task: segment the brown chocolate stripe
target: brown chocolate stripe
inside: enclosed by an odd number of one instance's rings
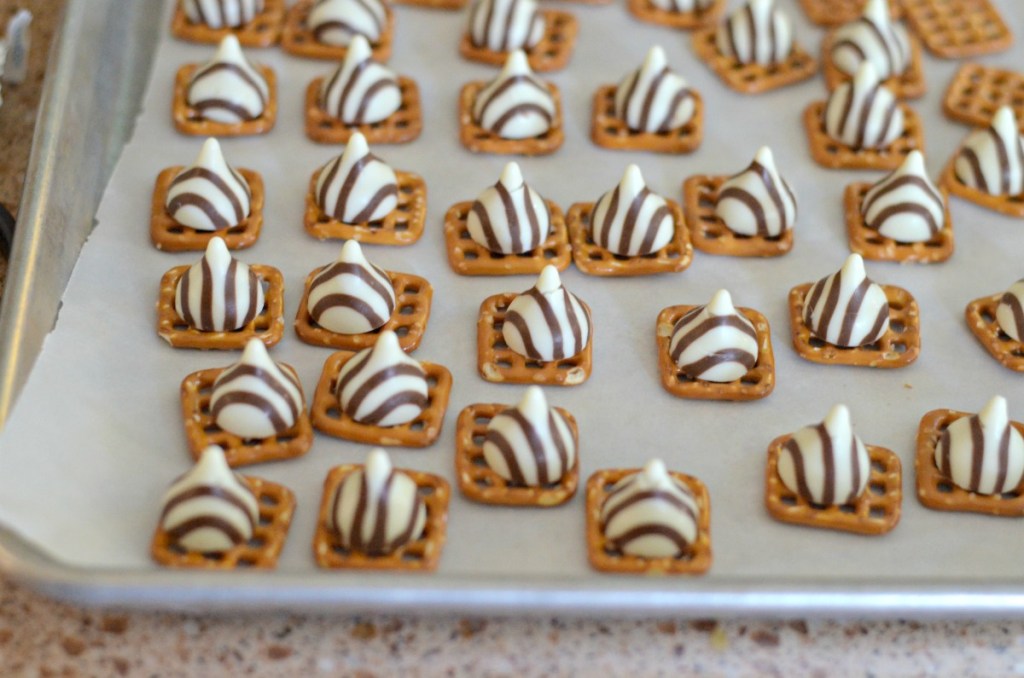
[[[362,365],[348,372],[339,379],[338,392],[342,392],[348,384],[362,379],[362,383],[348,399],[344,409],[348,416],[359,422],[372,425],[378,423],[394,410],[405,404],[417,406],[422,410],[426,405],[427,399],[424,395],[414,391],[398,391],[390,396],[374,410],[363,417],[356,416],[363,401],[376,389],[384,387],[387,382],[394,378],[405,376],[424,376],[423,369],[418,365],[406,364],[402,363],[386,367],[368,376],[362,375]]]
[[[689,545],[684,536],[666,525],[656,524],[644,524],[633,528],[619,536],[611,540],[613,546],[617,551],[622,551],[633,541],[646,536],[658,535],[664,537],[672,542],[681,554],[688,550]]]
[[[196,206],[204,212],[216,229],[237,225],[247,216],[243,211],[241,204],[235,193],[223,178],[217,174],[204,167],[192,167],[177,175],[169,186],[168,192],[173,193],[175,188],[181,184],[193,178],[199,178],[212,184],[216,190],[230,202],[234,216],[233,221],[222,215],[214,208],[211,202],[200,193],[195,191],[184,191],[174,196],[167,206],[167,212],[174,218],[179,210],[186,205]],[[241,185],[247,189],[246,183],[242,180]],[[233,175],[236,180],[239,176]]]
[[[752,354],[739,348],[728,348],[719,350],[704,356],[698,360],[679,367],[680,371],[694,379],[701,379],[704,373],[718,365],[730,363],[737,363],[741,365],[748,371],[756,364],[756,357]]]
[[[279,432],[286,430],[296,421],[302,408],[301,389],[293,377],[283,370],[278,370],[277,374],[270,370],[247,364],[236,364],[223,372],[214,383],[214,396],[211,401],[211,414],[216,418],[223,409],[234,402],[243,402],[263,409],[268,416],[276,417],[281,426],[275,423],[274,428]],[[264,384],[282,399],[288,407],[291,423],[286,423],[274,407],[265,399],[247,391],[231,390],[217,398],[217,392],[231,387],[232,382],[251,376]],[[289,383],[298,392],[298,399],[284,386],[284,382]],[[242,394],[252,397],[248,399],[241,399]]]
[[[673,493],[663,490],[657,489],[637,492],[617,503],[602,516],[602,526],[606,529],[618,514],[630,507],[645,501],[659,501],[664,502],[686,515],[696,524],[697,516],[692,507]],[[607,497],[606,503],[612,497]]]
[[[1009,309],[1013,318],[1015,328],[1020,341],[1024,342],[1024,307],[1020,298],[1008,291],[1001,297],[1000,303],[1005,304]]]
[[[702,306],[690,311],[677,322],[673,331],[672,340],[676,342],[671,354],[672,359],[677,362],[680,356],[687,347],[708,333],[720,327],[730,327],[739,331],[757,341],[756,332],[748,320],[737,315],[719,316],[710,316],[693,327],[684,330],[706,307]],[[682,332],[678,339],[675,337]]]

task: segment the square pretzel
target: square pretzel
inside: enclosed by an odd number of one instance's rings
[[[554,83],[545,83],[553,96],[555,111],[551,126],[545,133],[537,137],[522,139],[505,139],[481,127],[475,120],[472,112],[475,98],[487,83],[478,81],[465,84],[460,92],[459,107],[460,139],[463,146],[475,153],[534,156],[551,154],[558,150],[564,141],[563,118],[560,91]]]
[[[1013,40],[1012,34],[993,5],[987,0],[902,0],[904,11],[911,26],[932,53],[942,58],[952,59],[1000,51],[1009,48]]]
[[[947,117],[977,127],[987,127],[998,109],[1004,105],[1012,107],[1016,118],[1024,130],[1024,75],[1016,72],[977,64],[964,64],[959,69],[948,87],[943,100],[943,110]]]
[[[151,206],[150,233],[151,240],[157,249],[169,252],[192,251],[204,251],[212,237],[221,237],[229,250],[245,249],[255,243],[261,231],[265,193],[262,177],[258,172],[238,167],[237,172],[244,178],[250,189],[250,211],[248,216],[236,226],[213,231],[203,231],[181,225],[167,212],[166,205],[169,188],[175,177],[183,170],[183,166],[168,167],[160,172],[156,180]]]
[[[622,119],[616,116],[615,107],[615,95],[618,88],[614,85],[607,85],[598,89],[594,96],[591,123],[591,135],[593,142],[602,147],[618,150],[636,150],[678,154],[692,152],[699,147],[703,139],[703,99],[696,90],[690,90],[694,103],[694,111],[690,120],[680,128],[663,132],[639,132],[631,130]]]
[[[674,201],[665,200],[675,225],[673,238],[661,249],[646,255],[628,257],[615,254],[596,244],[590,234],[590,221],[594,208],[594,203],[577,203],[571,206],[567,218],[567,222],[575,266],[582,272],[589,275],[615,277],[636,276],[663,273],[673,273],[685,270],[692,262],[693,250],[681,208]]]
[[[718,50],[715,39],[717,29],[714,25],[694,31],[692,38],[694,51],[726,85],[735,90],[747,94],[755,94],[769,91],[793,84],[812,77],[818,70],[817,61],[798,44],[794,42],[790,53],[782,63],[769,65],[757,64],[742,64],[734,57],[721,54]]]
[[[808,138],[812,157],[819,165],[831,169],[860,169],[893,170],[899,167],[911,151],[916,150],[924,151],[923,130],[919,116],[907,104],[897,103],[903,112],[905,124],[902,132],[888,147],[871,149],[856,149],[833,139],[826,133],[824,125],[824,115],[826,102],[820,101],[809,104],[804,113],[804,125]]]
[[[706,486],[696,477],[676,472],[668,472],[672,477],[689,489],[695,499],[699,512],[697,538],[686,552],[677,557],[645,558],[619,552],[606,540],[600,518],[601,509],[613,486],[623,478],[640,471],[640,469],[606,469],[595,472],[588,480],[586,487],[586,533],[588,560],[593,568],[602,572],[649,575],[701,575],[710,568],[712,561],[710,529],[710,499]]]
[[[531,359],[519,354],[508,347],[503,338],[502,329],[508,307],[518,294],[505,293],[488,297],[481,304],[477,327],[478,349],[478,372],[487,381],[497,383],[518,383],[569,386],[581,385],[589,378],[592,368],[592,331],[584,349],[576,355],[558,360],[544,362]],[[589,306],[580,300],[589,318],[591,314]]]
[[[639,20],[654,24],[682,30],[695,29],[715,23],[720,15],[725,5],[725,0],[714,0],[707,8],[688,12],[664,10],[656,6],[649,0],[628,0],[627,7],[630,13]]]
[[[1007,368],[1019,372],[1024,372],[1024,342],[1014,340],[1001,330],[996,319],[996,311],[1004,293],[1000,293],[974,300],[966,307],[965,314],[966,321],[970,330],[990,355]]]
[[[300,0],[287,11],[280,40],[282,49],[287,53],[302,57],[343,62],[349,47],[342,45],[330,45],[319,42],[316,38],[313,31],[308,25],[308,18],[316,0]],[[385,62],[391,57],[394,29],[394,19],[392,9],[385,4],[385,25],[377,42],[370,44],[374,61]]]
[[[981,190],[965,185],[955,174],[955,163],[961,149],[958,149],[947,164],[940,178],[940,186],[946,189],[950,194],[973,203],[981,207],[1016,218],[1024,218],[1024,193],[1013,195],[993,195]]]
[[[483,443],[490,421],[500,413],[513,406],[500,404],[472,404],[462,410],[458,418],[456,433],[455,469],[459,488],[466,498],[482,503],[498,505],[548,507],[560,505],[570,500],[576,493],[579,473],[578,453],[574,464],[557,483],[544,486],[516,486],[489,467],[483,453]],[[574,440],[578,443],[578,427],[575,419],[567,410],[556,408],[569,426]]]
[[[268,100],[261,115],[256,119],[235,123],[227,123],[204,119],[196,109],[188,104],[188,89],[193,75],[200,66],[199,64],[186,64],[177,71],[174,87],[172,106],[172,118],[176,129],[186,135],[226,137],[258,135],[269,133],[276,123],[278,103],[275,73],[270,67],[258,64],[253,64],[266,81],[268,89]]]
[[[572,254],[562,209],[551,200],[545,200],[550,214],[551,232],[541,245],[527,252],[516,254],[505,254],[493,252],[472,239],[467,228],[467,218],[474,202],[467,201],[456,203],[446,212],[444,230],[448,260],[452,269],[460,275],[504,275],[539,274],[546,265],[553,265],[560,271],[567,269],[571,261]]]
[[[356,240],[362,243],[389,245],[409,245],[414,243],[423,235],[426,213],[426,185],[421,176],[409,172],[395,171],[398,188],[396,207],[381,220],[356,224],[347,224],[325,214],[317,204],[315,197],[317,172],[311,177],[304,215],[304,229],[312,236],[320,240],[331,239]]]
[[[695,248],[709,254],[742,257],[778,257],[792,250],[794,240],[793,229],[786,229],[780,236],[772,237],[759,235],[749,236],[733,233],[715,213],[719,190],[729,177],[721,176],[696,175],[685,179],[683,186],[685,222],[690,232],[690,238]]]
[[[539,10],[544,22],[544,32],[539,42],[534,46],[524,50],[530,67],[535,72],[548,72],[562,69],[568,64],[574,48],[578,30],[578,22],[571,13],[554,10]],[[502,66],[509,55],[509,51],[497,51],[474,45],[467,30],[462,36],[459,47],[460,54],[466,59],[496,66]]]
[[[339,374],[344,364],[357,353],[340,351],[329,356],[325,363],[312,403],[311,418],[312,426],[324,434],[357,442],[382,446],[427,447],[437,439],[441,431],[452,385],[451,373],[443,366],[428,362],[419,362],[426,374],[428,385],[427,404],[423,411],[413,420],[404,424],[388,427],[364,424],[356,421],[342,411],[336,391]]]
[[[331,331],[317,324],[312,318],[308,308],[308,301],[312,282],[327,266],[315,268],[308,276],[295,318],[295,330],[300,339],[308,344],[350,351],[356,351],[373,346],[382,331],[388,330],[393,331],[398,335],[399,344],[404,351],[411,352],[418,347],[426,330],[431,308],[432,287],[426,279],[412,274],[386,271],[394,289],[396,301],[393,315],[378,329],[358,334],[344,334]]]
[[[177,0],[171,28],[172,34],[179,39],[198,43],[217,44],[229,34],[234,34],[243,47],[269,47],[277,43],[280,37],[285,12],[284,7],[284,0],[264,0],[264,9],[255,15],[251,21],[239,27],[212,28],[204,23],[190,23],[183,8],[184,0]]]
[[[850,250],[861,255],[865,259],[906,263],[938,263],[948,260],[954,251],[954,239],[946,189],[940,189],[944,207],[944,219],[942,229],[929,240],[918,242],[900,242],[884,236],[880,232],[867,228],[861,208],[864,198],[873,185],[868,182],[857,182],[846,186],[844,197],[844,209]]]
[[[319,77],[310,82],[306,90],[305,113],[305,129],[307,137],[316,142],[328,144],[346,143],[356,131],[361,132],[369,144],[397,144],[410,142],[419,137],[422,131],[422,114],[419,89],[415,81],[405,76],[398,77],[401,100],[399,109],[387,118],[379,122],[354,125],[348,125],[332,115],[322,108],[319,101],[319,93],[324,78]]]
[[[870,460],[870,473],[866,487],[859,497],[851,504],[821,506],[809,502],[797,493],[793,492],[783,483],[778,471],[778,461],[784,445],[792,436],[787,434],[774,439],[768,449],[765,482],[765,506],[771,516],[781,522],[868,535],[881,535],[889,532],[898,524],[901,514],[902,492],[902,476],[900,458],[888,448],[865,444]]]
[[[813,336],[803,320],[805,298],[813,283],[807,283],[794,287],[789,293],[789,305],[793,347],[802,358],[819,364],[885,368],[899,368],[910,364],[918,357],[920,350],[920,324],[918,303],[909,292],[896,286],[880,285],[886,296],[890,311],[890,325],[885,334],[875,343],[857,347],[841,347],[829,344]]]
[[[910,51],[910,60],[904,72],[886,79],[882,84],[896,95],[897,99],[912,99],[919,98],[925,94],[926,88],[922,63],[922,51],[920,43],[913,35],[908,35],[908,40]],[[828,90],[832,91],[844,82],[851,80],[853,77],[843,72],[836,66],[831,57],[831,53],[835,40],[835,31],[830,31],[822,42],[822,54],[823,72]]]
[[[304,402],[294,425],[283,433],[260,439],[246,439],[222,429],[216,424],[210,408],[214,383],[217,378],[226,368],[212,368],[191,373],[181,382],[180,395],[184,427],[189,449],[193,459],[198,460],[205,449],[211,445],[218,445],[223,448],[228,465],[232,467],[296,458],[305,454],[313,443],[313,433]]]
[[[956,420],[972,414],[946,409],[938,409],[927,412],[920,421],[916,439],[915,465],[917,494],[921,505],[934,510],[982,513],[996,516],[1011,517],[1024,516],[1024,483],[1008,493],[987,495],[969,491],[954,484],[936,465],[934,456],[937,445],[944,431]],[[1024,436],[1024,424],[1011,421],[1013,427]]]
[[[707,400],[746,401],[764,398],[773,391],[775,384],[775,364],[768,320],[764,315],[753,309],[740,307],[736,310],[754,325],[758,347],[758,357],[756,363],[743,377],[731,382],[722,383],[692,379],[680,370],[670,355],[670,347],[673,330],[676,324],[684,315],[698,306],[692,305],[675,305],[663,309],[658,315],[655,334],[661,383],[665,390],[676,397]]]
[[[802,7],[811,22],[821,26],[837,26],[858,19],[862,14],[865,0],[801,0]],[[900,0],[889,0],[890,13],[893,18],[897,19],[903,15]]]
[[[254,528],[253,538],[222,553],[206,554],[186,551],[173,543],[158,521],[151,544],[151,555],[155,562],[167,567],[212,570],[228,570],[248,568],[265,569],[274,569],[288,533],[296,504],[294,495],[288,488],[270,481],[250,476],[241,477],[257,499],[259,519]]]
[[[268,348],[277,344],[283,336],[284,327],[283,310],[283,276],[277,268],[260,264],[250,264],[250,268],[264,286],[265,306],[248,325],[233,331],[201,331],[186,325],[183,319],[179,317],[175,308],[175,295],[178,282],[188,271],[191,265],[181,265],[168,270],[161,279],[159,299],[157,305],[157,334],[175,348],[193,348],[207,350],[225,350],[242,349],[251,338],[259,338]]]
[[[318,566],[325,569],[394,570],[425,572],[436,570],[446,539],[450,486],[444,479],[435,475],[408,469],[395,469],[408,476],[415,482],[425,507],[426,517],[423,534],[417,539],[386,555],[374,556],[347,549],[340,544],[336,536],[328,527],[330,511],[336,489],[350,473],[360,469],[360,465],[347,464],[332,468],[326,476],[313,543],[313,553]]]

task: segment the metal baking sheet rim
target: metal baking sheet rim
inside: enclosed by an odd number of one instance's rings
[[[358,612],[480,613],[642,616],[720,616],[979,617],[1004,617],[1024,614],[1024,584],[1014,580],[973,582],[957,579],[904,582],[861,580],[832,584],[802,580],[733,579],[711,583],[705,580],[664,578],[630,579],[628,590],[618,586],[626,580],[612,576],[597,586],[576,584],[572,578],[538,578],[529,587],[513,586],[494,577],[401,577],[361,574],[211,573],[74,568],[47,557],[13,531],[0,527],[0,571],[15,581],[55,598],[86,605],[190,611],[238,611],[276,609]],[[130,11],[109,0],[101,12],[96,4],[69,3],[64,26],[96,25],[119,38],[90,43],[82,38],[89,31],[63,30],[49,69],[29,169],[21,222],[11,262],[12,268],[0,326],[2,382],[0,421],[6,416],[56,316],[61,295],[79,251],[92,226],[92,218],[76,218],[75,207],[88,206],[92,215],[139,106],[154,41],[143,39],[160,0],[132,3]],[[101,145],[106,162],[92,187],[77,184],[77,194],[61,201],[49,200],[49,193],[61,184],[56,158],[65,174],[91,152],[88,145],[67,140],[84,125],[96,131],[95,122],[105,133],[90,137]],[[76,72],[98,72],[101,59],[107,68],[120,66],[111,97],[85,109],[98,118],[65,125],[82,106],[72,90]],[[59,226],[74,228],[73,246],[54,255],[43,249]],[[55,278],[40,292],[36,280],[45,273]],[[81,155],[69,159],[69,149]]]

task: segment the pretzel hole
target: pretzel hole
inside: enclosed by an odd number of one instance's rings
[[[874,494],[880,496],[885,494],[885,486],[881,484],[873,483],[868,486],[870,491]]]
[[[902,321],[894,320],[890,322],[890,330],[896,333],[902,333],[906,331],[906,325]]]
[[[787,506],[795,506],[797,503],[797,498],[793,495],[784,495],[780,497],[780,502]]]
[[[936,486],[936,488],[939,492],[947,494],[953,492],[954,488],[953,488],[952,484],[947,481],[940,481]]]
[[[740,379],[741,383],[747,385],[756,385],[762,382],[762,377],[761,373],[752,371],[747,371],[749,372]]]
[[[481,456],[475,456],[470,460],[474,466],[482,467],[486,467],[487,463],[485,457]],[[474,435],[472,438],[474,444],[481,448],[485,441],[485,436],[481,435]]]
[[[435,488],[430,485],[423,485],[418,487],[417,491],[420,496],[427,497],[432,496],[435,492]]]
[[[822,348],[826,346],[826,342],[816,337],[812,336],[808,338],[808,342],[812,347],[817,348]]]
[[[497,366],[502,369],[508,369],[512,367],[512,362],[503,359],[496,362]]]
[[[896,342],[890,345],[890,349],[896,353],[901,354],[905,353],[907,350],[907,345],[901,342]]]
[[[851,504],[844,504],[838,506],[841,513],[848,514],[852,514],[856,513],[856,507]]]
[[[884,508],[878,507],[872,507],[869,511],[869,517],[876,519],[881,519],[886,516],[886,512]]]
[[[251,548],[255,549],[259,549],[264,546],[265,542],[261,537],[254,537],[249,540],[248,545]]]

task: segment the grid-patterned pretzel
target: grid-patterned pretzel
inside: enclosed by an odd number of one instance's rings
[[[899,523],[902,500],[902,472],[899,457],[889,449],[872,445],[865,445],[870,459],[870,474],[864,490],[853,504],[821,506],[813,504],[785,486],[778,472],[778,460],[784,445],[792,436],[787,434],[774,439],[768,449],[765,480],[765,506],[771,516],[782,522],[869,535],[881,535],[890,531]]]
[[[386,556],[373,556],[343,548],[332,531],[328,527],[328,521],[335,491],[347,475],[362,467],[350,464],[338,466],[330,470],[326,476],[313,543],[313,554],[319,567],[330,569],[364,569],[419,571],[433,571],[437,567],[446,539],[448,507],[450,495],[450,487],[444,479],[435,475],[408,469],[395,469],[407,475],[415,482],[425,506],[426,518],[423,535]]]
[[[593,142],[602,147],[618,150],[639,150],[663,153],[688,153],[698,149],[703,139],[703,99],[696,90],[689,90],[695,103],[692,118],[682,127],[664,132],[639,132],[631,130],[622,119],[616,115],[615,106],[616,85],[607,85],[599,88],[594,94],[591,123],[591,135]]]
[[[548,507],[564,504],[575,495],[578,484],[579,467],[578,454],[575,463],[556,484],[536,487],[513,485],[489,467],[483,453],[483,445],[489,424],[494,417],[513,406],[501,404],[472,404],[462,410],[457,420],[455,462],[456,476],[459,488],[466,498],[482,503],[502,505]],[[575,419],[567,410],[556,408],[570,427],[574,441],[578,442],[578,427]]]
[[[558,150],[564,142],[563,117],[560,91],[554,83],[545,83],[553,97],[555,111],[550,128],[543,134],[537,137],[522,139],[505,139],[481,127],[473,116],[473,105],[478,94],[487,83],[480,81],[465,84],[460,93],[459,108],[460,140],[464,147],[475,153],[485,153],[521,155],[527,156],[548,155]]]
[[[344,364],[356,354],[352,352],[338,351],[327,358],[312,402],[311,421],[314,428],[325,434],[357,442],[384,446],[425,447],[431,445],[440,435],[449,398],[452,382],[451,374],[444,366],[428,362],[419,362],[426,374],[428,386],[427,405],[415,419],[407,423],[390,427],[363,424],[354,420],[342,411],[336,391],[339,374]]]
[[[334,144],[347,142],[356,131],[361,132],[369,144],[393,144],[406,143],[417,139],[422,131],[422,113],[419,89],[415,81],[405,76],[398,76],[398,82],[400,93],[400,108],[389,117],[379,122],[349,125],[330,114],[320,106],[319,93],[323,81],[322,77],[315,78],[307,87],[305,105],[305,129],[307,137],[318,143]]]
[[[389,245],[409,245],[414,243],[422,236],[425,224],[427,191],[425,182],[419,175],[409,172],[395,171],[398,187],[396,207],[381,220],[356,224],[347,224],[325,214],[316,202],[315,195],[318,172],[313,174],[307,194],[304,216],[304,229],[312,236],[320,240],[329,239],[357,240],[362,243]]]
[[[329,45],[318,42],[307,21],[316,0],[300,0],[287,11],[280,40],[282,49],[288,53],[302,57],[335,61],[343,61],[348,51],[348,47],[343,45]],[[384,28],[381,33],[379,41],[370,45],[373,59],[379,62],[385,62],[391,57],[394,31],[394,17],[391,8],[385,4],[386,20]]]
[[[237,123],[227,123],[204,119],[196,109],[188,104],[188,89],[193,75],[200,66],[199,64],[186,64],[177,71],[174,86],[172,105],[172,117],[176,130],[187,135],[224,137],[258,135],[267,133],[272,130],[276,122],[278,104],[275,72],[270,67],[257,64],[253,66],[261,73],[267,84],[269,95],[263,113],[255,119]]]
[[[201,331],[186,325],[183,319],[179,317],[175,309],[175,294],[178,282],[188,271],[191,266],[186,264],[172,268],[161,278],[159,299],[157,305],[157,334],[175,348],[187,348],[228,350],[244,348],[249,339],[258,338],[269,348],[280,341],[284,330],[283,307],[283,276],[277,268],[261,264],[250,264],[250,268],[264,285],[265,306],[250,323],[236,331]]]
[[[225,37],[231,34],[235,35],[241,45],[247,47],[269,47],[277,43],[280,37],[285,12],[283,0],[264,0],[264,9],[249,22],[239,27],[212,28],[204,23],[190,23],[183,8],[184,0],[177,0],[171,28],[172,34],[179,39],[198,43],[217,44]]]
[[[591,475],[586,485],[586,533],[588,560],[593,568],[602,572],[650,575],[701,575],[710,568],[712,561],[710,526],[710,499],[706,486],[696,477],[671,471],[670,475],[689,489],[696,501],[699,511],[697,538],[688,551],[677,557],[645,558],[621,553],[607,542],[600,519],[601,508],[612,487],[624,477],[639,472],[641,469],[608,469],[598,471]]]
[[[917,493],[920,504],[935,510],[982,513],[999,516],[1014,517],[1024,516],[1024,483],[1008,493],[989,495],[972,492],[956,485],[940,471],[935,462],[935,449],[942,434],[955,420],[972,415],[966,412],[944,409],[937,409],[926,413],[919,423],[916,441],[915,467]],[[1017,431],[1024,435],[1024,423],[1010,422]]]
[[[865,0],[801,0],[801,4],[810,21],[821,26],[837,26],[855,20],[861,16]],[[903,13],[900,0],[889,0],[891,16],[895,19],[901,17]]]
[[[687,12],[671,11],[659,8],[650,0],[628,0],[627,7],[630,13],[638,19],[646,22],[682,30],[687,30],[699,28],[715,23],[720,15],[725,5],[725,0],[714,0],[712,4],[705,9]]]
[[[573,51],[578,31],[578,22],[571,13],[554,10],[540,10],[544,23],[544,32],[537,45],[524,50],[530,67],[534,72],[548,72],[562,69],[568,64]],[[462,36],[459,47],[460,53],[466,59],[496,66],[502,65],[508,57],[509,51],[496,51],[474,45],[467,30]]]
[[[184,428],[190,452],[195,460],[199,459],[203,451],[210,445],[218,445],[223,448],[226,460],[231,467],[296,458],[306,453],[313,443],[313,434],[308,414],[304,403],[295,424],[285,432],[267,438],[248,440],[224,430],[217,426],[210,409],[214,382],[225,368],[212,368],[194,372],[185,377],[181,384],[180,395]]]
[[[151,206],[150,233],[151,240],[157,249],[168,252],[191,251],[203,251],[213,237],[221,237],[229,250],[245,249],[255,243],[261,231],[265,193],[262,177],[258,172],[242,168],[235,168],[250,188],[250,213],[238,225],[224,229],[212,231],[201,231],[178,223],[167,211],[166,206],[168,190],[175,177],[183,170],[183,166],[168,167],[160,172],[156,180]]]
[[[172,544],[168,535],[158,522],[151,544],[151,557],[158,563],[166,567],[214,570],[226,570],[247,568],[272,569],[276,567],[277,561],[288,534],[296,503],[294,495],[288,488],[270,481],[250,476],[243,476],[244,480],[255,496],[258,504],[259,518],[250,541],[218,554],[205,554],[186,551]]]
[[[396,300],[394,312],[384,325],[375,330],[358,334],[342,334],[323,328],[314,321],[309,312],[308,303],[311,283],[327,266],[315,268],[307,277],[295,320],[295,330],[300,339],[308,344],[350,351],[356,351],[373,346],[382,331],[389,330],[397,334],[400,347],[408,353],[416,349],[420,344],[429,320],[433,290],[429,282],[424,278],[412,274],[386,271],[394,290]]]
[[[796,83],[811,77],[817,72],[818,64],[814,58],[794,42],[791,52],[783,62],[769,65],[755,64],[743,64],[733,57],[721,54],[718,50],[715,39],[717,27],[711,26],[694,31],[692,38],[694,51],[727,86],[742,93],[753,94],[765,92]]]
[[[665,200],[675,225],[673,238],[661,249],[650,254],[628,257],[615,254],[596,244],[590,234],[590,221],[595,203],[576,203],[571,206],[567,217],[567,221],[574,262],[578,269],[587,275],[618,277],[680,272],[686,269],[692,262],[693,250],[681,208],[674,201]]]
[[[486,298],[481,304],[477,327],[478,347],[478,372],[486,381],[498,383],[519,383],[570,386],[582,384],[591,375],[593,330],[583,350],[574,356],[558,360],[544,362],[531,359],[517,353],[507,346],[503,338],[502,329],[508,307],[518,294],[504,293]],[[590,318],[591,314],[589,306],[581,300],[581,304]]]
[[[789,293],[789,305],[793,347],[801,357],[814,363],[882,368],[898,368],[911,364],[920,354],[920,324],[918,303],[909,292],[896,286],[880,285],[886,296],[890,311],[889,328],[878,342],[858,347],[841,347],[829,344],[813,336],[803,320],[805,298],[813,283],[806,283],[794,287]]]
[[[557,204],[545,199],[550,215],[551,232],[546,240],[535,249],[518,254],[507,254],[495,253],[473,240],[467,227],[467,218],[474,202],[468,201],[456,203],[446,212],[444,229],[448,258],[451,268],[460,275],[502,275],[539,274],[545,266],[552,265],[563,272],[571,262],[572,254],[563,212]]]
[[[793,229],[787,229],[778,237],[739,235],[730,230],[715,212],[719,190],[729,177],[721,176],[696,175],[685,179],[683,186],[685,220],[694,247],[709,254],[744,257],[774,257],[786,254],[793,248]]]
[[[955,163],[960,154],[959,148],[949,161],[944,169],[939,182],[950,194],[973,203],[979,206],[999,213],[1018,218],[1024,218],[1024,193],[1013,195],[993,195],[981,190],[966,185],[956,176]]]
[[[925,94],[926,88],[922,63],[922,50],[919,41],[912,35],[908,35],[908,39],[910,51],[910,61],[903,73],[892,76],[881,83],[900,99],[908,99],[919,98]],[[828,90],[832,91],[844,82],[852,80],[852,76],[845,73],[838,68],[833,61],[831,54],[835,39],[835,31],[830,31],[822,42],[822,54],[823,72]]]
[[[775,364],[768,320],[764,315],[753,309],[740,307],[736,310],[754,325],[758,347],[758,356],[755,365],[741,378],[731,382],[723,383],[692,379],[680,370],[671,357],[670,347],[673,330],[677,322],[687,313],[698,306],[691,305],[677,305],[665,308],[658,314],[655,336],[661,382],[666,391],[677,397],[710,400],[747,401],[764,398],[773,391],[775,384]]]
[[[910,152],[914,150],[924,151],[923,129],[920,118],[908,105],[898,103],[904,114],[904,130],[888,147],[872,149],[854,149],[830,137],[825,131],[824,118],[826,102],[820,101],[809,104],[804,113],[804,125],[809,141],[812,158],[820,165],[827,168],[893,170],[900,166]]]
[[[884,236],[878,231],[866,227],[861,207],[864,197],[873,185],[868,182],[856,182],[847,186],[844,195],[844,209],[850,250],[859,254],[866,259],[907,263],[938,263],[948,260],[954,251],[954,238],[946,191],[941,189],[944,208],[944,221],[941,230],[928,241],[914,242],[900,242]]]
[[[953,59],[1005,50],[1012,44],[1013,36],[997,11],[988,0],[902,0],[902,4],[909,23],[928,49],[939,57]]]
[[[1012,107],[1019,124],[1024,128],[1024,75],[1016,72],[972,63],[962,65],[948,86],[943,102],[943,110],[947,117],[977,127],[984,127],[988,126],[997,110],[1004,105]]]
[[[993,295],[976,299],[969,303],[965,311],[965,317],[968,327],[982,345],[996,360],[1009,369],[1019,372],[1024,372],[1024,342],[1014,340],[1001,330],[996,319],[996,311],[1004,293],[998,293]]]

